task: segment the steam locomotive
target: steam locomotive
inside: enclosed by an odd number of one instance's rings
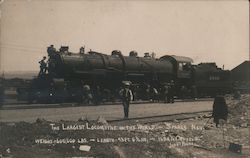
[[[188,57],[169,55],[167,55],[157,58],[146,52],[144,57],[138,57],[137,51],[131,51],[128,56],[124,56],[120,51],[116,50],[112,51],[110,56],[108,55],[93,51],[85,52],[85,48],[81,47],[79,53],[73,53],[69,51],[69,47],[63,46],[58,51],[51,45],[48,49],[48,63],[47,72],[39,75],[31,81],[31,83],[25,88],[18,89],[19,95],[21,100],[25,98],[31,102],[43,102],[48,101],[53,102],[82,101],[82,97],[86,91],[90,92],[93,100],[106,101],[114,100],[120,97],[118,92],[122,85],[122,82],[127,81],[132,82],[131,86],[136,100],[141,100],[150,99],[147,94],[153,87],[159,95],[159,99],[164,98],[164,86],[174,82],[175,96],[177,97],[194,98],[208,96],[213,96],[218,93],[225,93],[230,92],[231,88],[230,72],[217,67],[215,63],[201,63],[197,65],[192,64],[193,60]]]

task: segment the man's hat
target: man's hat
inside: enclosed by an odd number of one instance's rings
[[[44,56],[43,59],[46,59],[46,56]]]
[[[130,86],[131,85],[131,81],[122,81],[123,85],[126,86]]]
[[[123,84],[126,86],[128,86],[131,85],[127,82]]]

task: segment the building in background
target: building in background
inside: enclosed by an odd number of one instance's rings
[[[234,82],[235,89],[241,91],[239,92],[249,93],[250,91],[250,61],[244,61],[244,62],[240,64],[231,70],[232,79]]]

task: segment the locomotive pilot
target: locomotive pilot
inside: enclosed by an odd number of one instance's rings
[[[129,107],[130,101],[134,100],[133,99],[133,95],[132,92],[129,87],[130,87],[130,83],[129,82],[125,82],[124,85],[125,86],[121,89],[120,94],[122,98],[122,100],[124,111],[124,118],[127,119],[129,114]]]

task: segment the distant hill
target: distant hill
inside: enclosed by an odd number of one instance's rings
[[[4,78],[8,79],[15,78],[27,79],[31,79],[38,75],[38,72],[36,71],[12,71],[10,72],[5,72],[4,74]]]

